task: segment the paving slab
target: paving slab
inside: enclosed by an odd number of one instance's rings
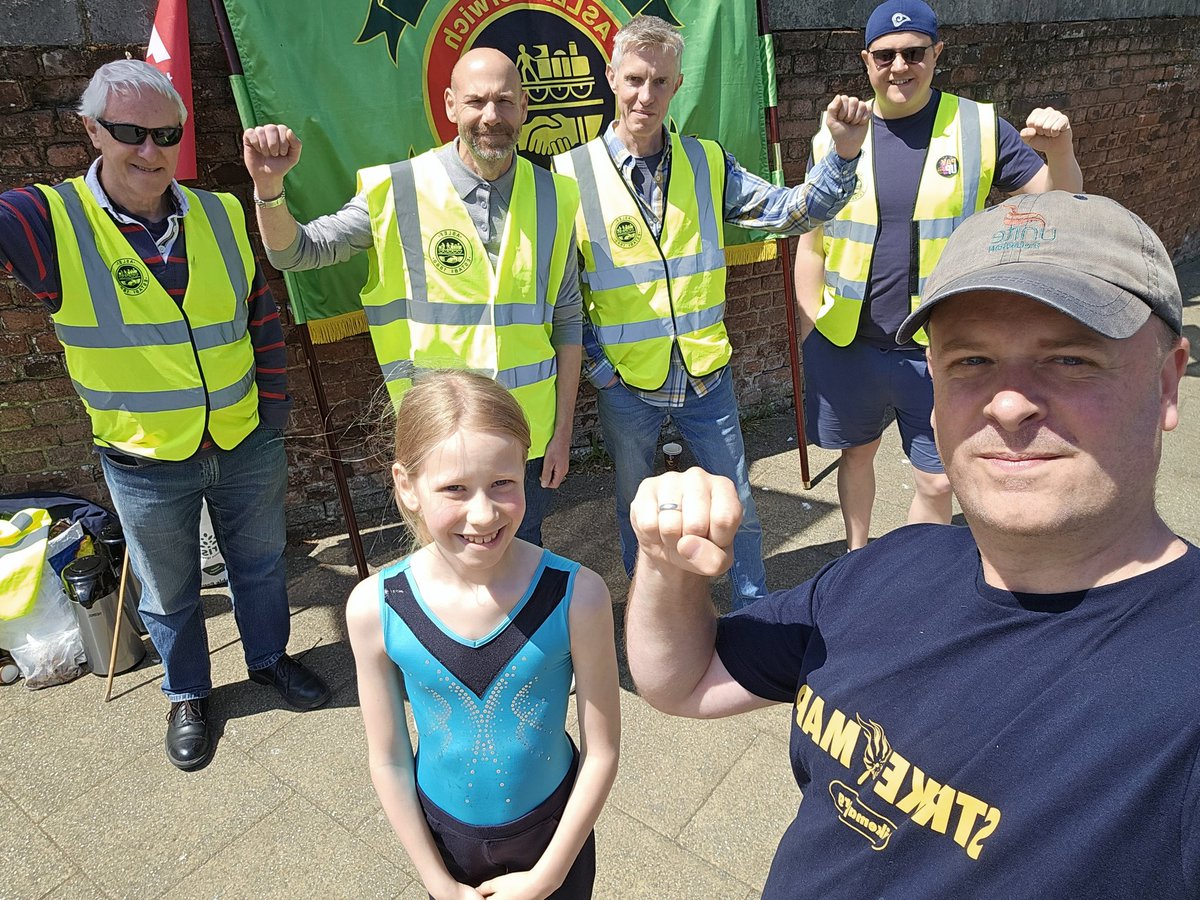
[[[164,895],[167,900],[197,900],[253,897],[257,900],[290,900],[298,895],[325,898],[398,898],[413,881],[406,876],[398,877],[394,867],[385,859],[373,853],[347,830],[302,797],[294,796],[243,835]]]
[[[186,774],[167,764],[158,746],[117,767],[79,797],[69,808],[59,810],[42,821],[42,829],[71,860],[107,893],[117,897],[139,898],[157,895],[245,836],[248,828],[281,807],[294,793],[265,769],[232,746],[225,746],[207,767]],[[265,860],[270,856],[265,845],[257,848]]]

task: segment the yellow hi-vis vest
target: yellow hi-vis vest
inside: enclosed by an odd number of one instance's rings
[[[18,512],[8,519],[0,519],[0,620],[11,620],[27,614],[33,607],[38,594],[47,553],[49,529],[52,521],[49,511],[29,507]]]
[[[38,185],[50,209],[62,286],[62,306],[52,317],[73,385],[91,418],[95,442],[135,456],[170,461],[187,459],[199,448],[206,426],[214,442],[223,449],[235,448],[259,423],[254,354],[248,331],[248,296],[254,273],[254,257],[246,235],[243,210],[233,196],[182,189],[190,204],[184,220],[189,276],[182,307],[161,286],[80,177],[53,187]]]
[[[551,338],[554,309],[567,261],[572,229],[579,201],[575,184],[517,156],[513,191],[501,239],[497,271],[493,271],[485,246],[435,150],[409,160],[358,171],[358,189],[367,199],[373,236],[368,278],[361,294],[372,340],[391,399],[396,405],[422,370],[463,367],[488,375],[509,390],[521,406],[531,429],[530,459],[541,457],[554,430],[556,406],[556,360]]]
[[[908,283],[912,310],[917,307],[926,279],[939,259],[948,238],[966,217],[983,208],[989,194],[996,166],[998,127],[994,107],[942,92],[918,188],[913,218],[913,238],[916,246]],[[866,294],[879,224],[876,178],[889,178],[889,172],[875,173],[873,154],[874,127],[871,123],[858,166],[858,189],[838,215],[824,225],[825,282],[815,327],[835,345],[846,346],[854,339]],[[813,140],[813,159],[822,159],[833,145],[829,131],[823,127]],[[913,336],[918,343],[928,344],[923,329]]]
[[[724,323],[726,275],[722,221],[726,158],[718,142],[671,134],[671,168],[661,233],[657,242],[642,213],[641,207],[613,162],[602,136],[555,158],[555,170],[578,180],[582,201],[576,228],[583,259],[581,278],[585,309],[603,350],[626,384],[645,391],[661,388],[668,374],[672,344],[678,342],[685,367],[694,376],[708,375],[728,363],[732,353]]]

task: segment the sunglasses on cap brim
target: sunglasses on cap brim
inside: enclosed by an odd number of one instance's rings
[[[140,146],[149,134],[155,146],[164,147],[176,146],[181,141],[183,134],[183,126],[171,126],[155,128],[148,128],[134,124],[110,122],[102,119],[96,119],[119,143],[135,146]]]

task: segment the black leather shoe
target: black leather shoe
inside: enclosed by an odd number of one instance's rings
[[[173,702],[167,715],[168,724],[165,742],[167,757],[172,764],[183,770],[190,770],[199,767],[209,760],[213,747],[207,721],[208,698]]]
[[[330,700],[331,692],[322,679],[301,663],[284,653],[271,667],[248,670],[249,679],[257,683],[273,685],[287,702],[293,706],[305,710],[315,709]]]

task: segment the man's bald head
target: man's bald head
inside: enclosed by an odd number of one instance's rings
[[[521,92],[521,81],[515,65],[511,59],[501,51],[486,46],[470,50],[462,56],[452,69],[450,81],[450,90],[457,92],[463,89],[464,84],[483,78],[489,80],[499,80],[517,92]]]

